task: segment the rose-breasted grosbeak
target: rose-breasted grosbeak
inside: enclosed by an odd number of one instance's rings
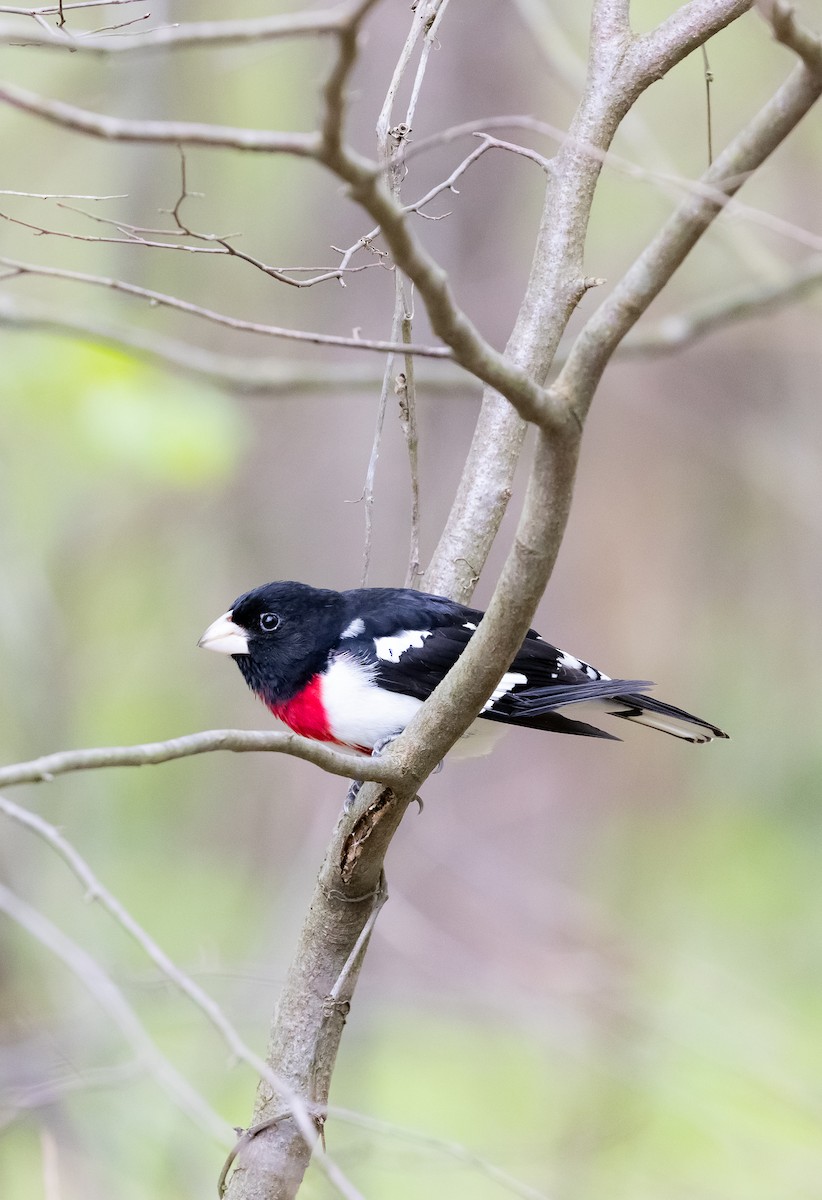
[[[400,733],[466,647],[484,614],[442,597],[399,588],[373,588],[336,592],[285,580],[262,586],[239,597],[227,612],[209,626],[198,645],[233,657],[250,688],[296,733],[365,754],[378,750]],[[588,721],[610,715],[666,732],[694,744],[729,736],[709,722],[641,693],[649,682],[611,679],[586,663],[550,645],[532,630],[480,713],[484,720],[558,732],[619,740]],[[464,753],[483,753],[486,748],[468,732]]]

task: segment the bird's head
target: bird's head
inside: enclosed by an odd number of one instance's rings
[[[229,609],[209,626],[197,644],[201,647],[233,657],[250,687],[269,705],[282,703],[298,692],[326,664],[330,652],[338,640],[344,616],[344,601],[340,593],[290,581],[281,581],[262,586],[240,596]]]

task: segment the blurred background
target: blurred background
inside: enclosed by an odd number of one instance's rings
[[[366,1197],[492,1200],[509,1193],[563,1200],[822,1197],[822,832],[819,664],[822,509],[819,301],[812,296],[668,354],[613,363],[589,419],[568,535],[536,624],[547,637],[611,673],[657,680],[658,694],[727,728],[733,740],[700,749],[636,728],[619,744],[510,731],[490,760],[449,764],[426,784],[424,813],[409,812],[388,856],[390,900],[379,919],[344,1038],[331,1101],[388,1123],[381,1130],[330,1121],[327,1146]],[[342,589],[361,583],[364,491],[383,360],[256,338],[78,283],[29,276],[0,286],[0,757],[6,763],[69,747],[138,743],[211,727],[270,727],[231,663],[195,651],[198,635],[241,591],[279,576]],[[210,755],[150,768],[71,775],[13,795],[57,826],[156,941],[213,996],[258,1053],[346,784],[288,757]],[[172,1104],[134,1060],[134,1050],[67,966],[6,918],[0,925],[0,1192],[6,1200],[212,1196],[224,1151]],[[101,113],[310,130],[330,47],[303,40],[206,51],[96,58],[5,45],[0,52],[5,79]],[[588,7],[568,0],[452,0],[428,67],[412,137],[490,115],[531,114],[564,128],[574,109],[587,48]],[[230,1125],[248,1123],[256,1078],[77,882],[50,847],[1,813],[0,878],[101,964],[167,1056]],[[124,280],[240,317],[293,328],[388,338],[394,277],[379,267],[303,290],[288,288],[239,260],[64,238],[1,221],[3,255]],[[185,221],[272,265],[330,267],[370,226],[332,179],[299,160],[189,149]],[[83,237],[120,235],[61,204],[141,227],[166,228],[181,185],[177,150],[101,143],[0,107],[3,186],[13,191],[126,197],[96,201],[0,197],[3,215]],[[524,287],[545,185],[535,163],[497,151],[486,154],[418,229],[452,275],[458,298],[494,345],[504,346]],[[787,223],[779,230],[750,212],[717,221],[642,326],[738,289],[777,284],[819,247],[820,127],[814,112],[742,193],[745,204]],[[707,164],[704,61],[695,54],[643,97],[613,149],[650,172],[695,178]],[[430,556],[452,499],[478,410],[479,390],[453,373],[418,363],[423,563]],[[753,14],[709,44],[714,146],[721,149],[794,66]],[[614,282],[672,208],[678,188],[605,169],[587,247],[586,271]],[[408,556],[410,477],[396,412],[390,405],[376,474],[371,585],[402,584]],[[362,153],[375,153],[373,127],[410,21],[409,5],[381,4],[370,19],[354,86],[350,136]],[[303,377],[286,391],[233,389],[67,328],[73,325],[157,337],[231,359],[232,368]],[[475,144],[466,138],[412,159],[402,191],[409,202],[449,175]],[[152,3],[149,25],[225,16],[216,1]],[[487,602],[522,499],[518,493],[475,598]],[[148,11],[140,4],[71,16],[73,29],[95,29]],[[675,6],[651,0],[633,6],[635,29],[651,28]],[[304,1194],[326,1197],[330,1185],[312,1169]],[[280,10],[248,0],[232,17]],[[551,154],[546,138],[501,132]],[[419,304],[414,336],[428,336]],[[804,11],[820,27],[822,5]]]

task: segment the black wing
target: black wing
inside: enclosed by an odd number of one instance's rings
[[[599,728],[567,714],[567,706],[593,701],[595,714],[617,716],[696,743],[729,736],[713,724],[662,701],[639,694],[652,685],[647,681],[608,678],[589,664],[553,646],[530,629],[513,662],[480,714],[485,719],[532,728],[619,740]],[[370,589],[344,593],[352,618],[337,649],[357,655],[373,669],[380,687],[426,700],[465,649],[484,614],[443,598],[405,589]]]
[[[446,675],[470,641],[484,613],[441,598],[410,591],[371,589],[354,593],[358,602],[337,649],[356,656],[373,667],[379,687],[425,700]],[[514,725],[619,740],[593,726],[555,712],[558,707],[635,691],[648,685],[643,681],[609,680],[594,668],[546,642],[531,630],[505,676],[481,713],[482,718]]]

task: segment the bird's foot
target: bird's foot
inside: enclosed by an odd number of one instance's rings
[[[392,742],[400,735],[396,733],[385,737],[376,742],[371,751],[372,757],[379,757]]]
[[[354,781],[350,786],[344,804],[343,812],[347,814],[350,812],[363,785],[363,781]],[[371,757],[379,757],[385,750],[400,734],[394,733],[383,738],[376,742],[372,748],[371,753]]]
[[[344,814],[349,814],[363,785],[363,781],[353,781],[350,786],[347,793],[343,809]]]

